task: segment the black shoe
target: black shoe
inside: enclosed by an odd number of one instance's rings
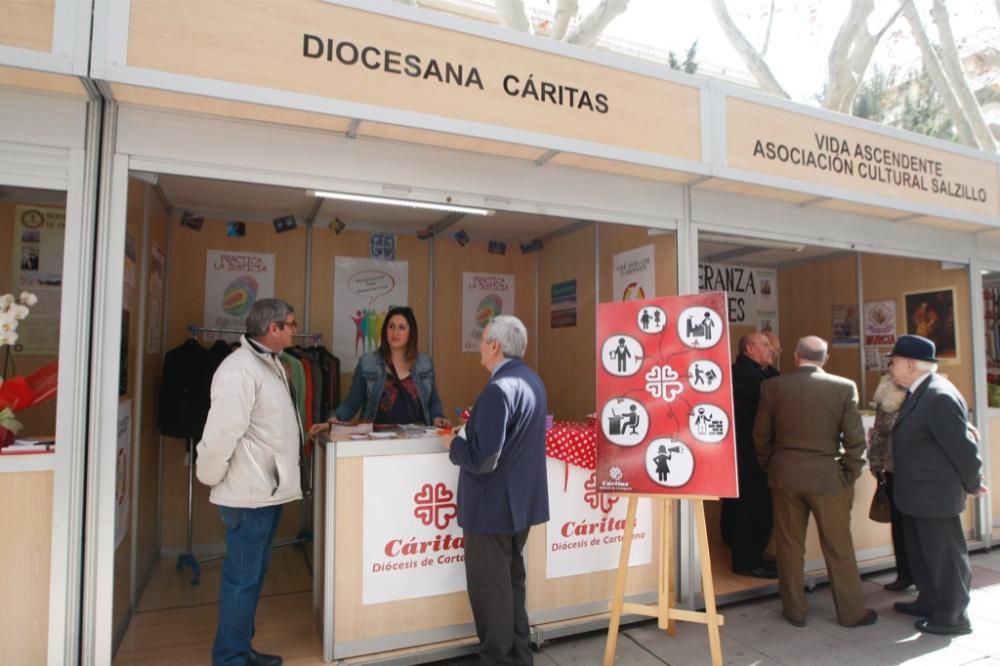
[[[283,662],[282,658],[280,656],[261,653],[251,650],[251,657],[250,662],[251,666],[281,666]]]
[[[760,570],[772,573],[777,577],[777,567],[776,562],[764,559],[761,559],[760,563],[756,568]]]
[[[919,631],[929,633],[941,635],[966,635],[972,633],[971,625],[967,617],[965,619],[956,624],[947,624],[936,622],[926,618],[915,621],[915,626]]]
[[[766,579],[774,579],[778,578],[777,572],[760,566],[756,566],[751,569],[734,569],[734,573],[739,574],[737,575]]]
[[[893,592],[901,592],[906,590],[913,585],[913,581],[900,578],[898,578],[893,581],[883,586],[885,590]]]
[[[787,621],[791,624],[796,627],[806,627],[806,620],[799,620],[795,619],[784,613],[783,615]]]
[[[875,624],[878,619],[878,613],[873,609],[865,609],[865,614],[861,620],[854,624],[844,626],[852,627],[869,626]]]
[[[897,612],[921,618],[925,618],[931,613],[917,602],[896,602],[893,606]]]

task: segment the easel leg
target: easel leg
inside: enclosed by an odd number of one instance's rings
[[[672,568],[673,540],[673,512],[674,500],[667,498],[661,500],[659,525],[660,541],[659,545],[661,562],[659,577],[658,607],[660,612],[658,623],[659,628],[666,630],[667,634],[672,636],[676,635],[676,620],[669,618],[669,610],[674,607]]]
[[[638,500],[633,496],[629,496],[627,510],[625,532],[621,550],[619,566],[609,622],[608,635],[604,658],[603,666],[613,666],[618,634],[623,607],[627,572],[634,530],[637,504]]]
[[[696,512],[696,526],[700,553],[703,593],[705,605],[705,611],[713,666],[722,666],[723,662],[719,623],[719,617],[717,612],[711,561],[705,516],[704,501],[700,500],[693,500]]]

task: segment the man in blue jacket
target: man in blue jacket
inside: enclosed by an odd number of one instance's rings
[[[533,664],[526,605],[525,567],[522,555],[530,527],[549,520],[545,451],[546,392],[540,378],[522,360],[527,344],[527,331],[520,319],[503,314],[493,319],[484,332],[480,344],[481,364],[492,373],[490,381],[475,402],[469,421],[450,442],[450,460],[460,467],[458,494],[458,523],[464,529],[467,587],[480,644],[480,659],[483,664]]]

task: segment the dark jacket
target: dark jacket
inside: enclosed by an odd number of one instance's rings
[[[387,368],[380,351],[365,353],[358,361],[347,397],[336,409],[333,414],[338,420],[345,421],[350,419],[361,409],[361,419],[365,421],[374,421],[387,377]],[[418,389],[425,424],[430,425],[435,418],[444,416],[442,404],[436,388],[433,364],[429,356],[419,352],[410,372]]]
[[[547,409],[546,393],[540,377],[519,359],[511,359],[497,370],[474,404],[464,437],[454,437],[450,447],[450,460],[460,467],[458,493],[458,523],[468,532],[486,534],[511,534],[549,520],[549,511],[547,487],[545,422]]]
[[[221,354],[214,353],[204,348],[194,339],[189,339],[179,346],[165,353],[160,391],[158,415],[158,428],[164,436],[186,439],[200,440],[210,406],[210,391],[213,376],[222,359]]]
[[[766,483],[765,476],[756,460],[753,442],[753,429],[760,399],[761,384],[767,379],[766,368],[741,353],[732,366],[732,381],[734,404],[734,414],[738,467],[741,491],[755,480]]]
[[[976,444],[967,426],[968,413],[965,401],[952,383],[937,374],[931,374],[902,405],[892,433],[895,466],[893,496],[901,512],[918,518],[943,518],[957,516],[965,509],[967,494],[977,491],[980,485],[982,464]]]

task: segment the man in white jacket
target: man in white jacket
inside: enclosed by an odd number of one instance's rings
[[[302,498],[299,469],[303,433],[293,394],[278,354],[291,345],[296,325],[293,307],[278,299],[257,300],[246,319],[246,331],[241,347],[226,358],[215,373],[211,390],[211,405],[201,442],[197,445],[197,477],[203,483],[212,487],[210,501],[217,505],[226,530],[226,558],[223,565],[219,599],[218,627],[213,648],[212,666],[274,666],[283,663],[279,656],[258,653],[251,648],[255,611],[269,563],[273,538],[282,516],[283,504]]]

